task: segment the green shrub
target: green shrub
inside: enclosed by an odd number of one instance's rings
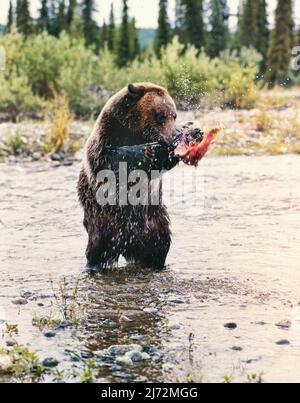
[[[9,115],[13,121],[16,121],[20,114],[34,114],[39,110],[41,105],[41,101],[38,97],[34,96],[31,88],[28,81],[27,77],[23,75],[18,75],[14,69],[8,76],[0,72],[0,112],[4,113]]]
[[[54,98],[56,94],[63,94],[67,97],[71,110],[78,116],[90,116],[98,113],[111,94],[131,82],[150,81],[167,87],[179,105],[187,108],[208,107],[216,105],[244,108],[252,108],[256,101],[256,79],[260,57],[253,49],[242,49],[239,53],[226,51],[217,59],[211,59],[204,53],[190,46],[185,49],[176,38],[161,54],[159,59],[151,48],[144,54],[142,59],[137,59],[128,66],[121,69],[117,68],[114,55],[105,49],[97,56],[92,49],[85,47],[84,40],[78,36],[72,38],[64,32],[58,39],[45,33],[25,38],[13,29],[11,33],[0,38],[0,45],[5,48],[7,61],[6,70],[0,74],[0,112],[7,112],[14,120],[21,114],[35,113],[40,110],[42,101]]]

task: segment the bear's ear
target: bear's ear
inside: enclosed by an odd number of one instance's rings
[[[128,92],[130,96],[131,97],[135,99],[139,99],[144,96],[145,92],[146,94],[146,89],[143,85],[139,85],[129,84],[128,87]]]

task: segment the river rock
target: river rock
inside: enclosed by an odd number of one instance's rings
[[[280,340],[276,342],[277,345],[282,346],[286,346],[290,345],[290,342],[288,340],[284,339],[282,340]]]
[[[284,329],[288,329],[292,326],[292,322],[289,320],[285,320],[281,321],[277,323],[276,324],[277,327]]]
[[[124,356],[117,356],[116,359],[116,363],[117,365],[126,366],[128,367],[133,366],[133,362],[130,357]]]
[[[54,338],[56,336],[56,332],[50,331],[46,331],[44,334],[45,337],[48,338]]]
[[[59,361],[51,357],[47,358],[46,357],[43,361],[43,365],[48,368],[54,368],[58,366],[59,362]]]
[[[142,352],[142,348],[140,345],[134,344],[130,344],[132,345],[113,345],[109,347],[107,351],[109,355],[114,356],[122,356],[131,351],[135,351]]]
[[[149,307],[151,308],[145,308],[142,310],[146,313],[150,314],[154,314],[158,313],[158,309],[157,308],[153,308]]]
[[[8,355],[4,354],[0,354],[0,374],[4,374],[9,373],[11,368],[13,364],[12,358]]]
[[[238,352],[239,352],[243,351],[243,348],[238,346],[233,346],[232,349],[233,351]]]
[[[16,299],[11,302],[15,305],[24,305],[28,304],[28,303],[27,299],[23,298],[18,298]]]
[[[224,324],[224,327],[230,330],[235,330],[237,328],[237,324],[232,322]]]
[[[6,345],[9,347],[13,347],[18,344],[16,340],[12,339],[8,339],[6,342]]]

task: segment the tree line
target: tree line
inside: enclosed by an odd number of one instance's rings
[[[225,49],[240,49],[244,47],[252,47],[258,51],[262,57],[260,68],[262,73],[271,85],[280,82],[287,74],[289,70],[292,49],[294,45],[300,45],[300,29],[297,30],[293,17],[293,0],[278,0],[275,15],[275,25],[272,30],[269,25],[266,0],[241,0],[238,12],[238,23],[236,31],[232,33],[229,28],[230,11],[226,0],[176,0],[176,20],[173,27],[168,16],[168,0],[159,0],[158,24],[154,44],[155,53],[159,56],[162,48],[166,47],[174,36],[178,36],[180,42],[186,46],[192,45],[199,50],[204,49],[212,57],[217,57]],[[122,23],[116,26],[113,2],[111,6],[109,21],[104,21],[100,27],[94,19],[96,8],[96,0],[41,0],[38,16],[34,21],[30,14],[28,0],[17,0],[16,7],[10,2],[6,32],[10,31],[14,25],[26,36],[45,31],[54,36],[59,36],[61,32],[66,31],[73,36],[82,36],[85,40],[87,46],[93,46],[97,53],[106,46],[115,56],[118,67],[125,66],[131,61],[141,54],[138,32],[135,19],[129,16],[128,0],[123,0]]]

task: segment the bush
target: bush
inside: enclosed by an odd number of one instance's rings
[[[53,101],[47,105],[47,112],[46,114],[52,123],[49,133],[44,142],[44,151],[47,153],[57,153],[65,150],[66,144],[69,138],[69,129],[71,124],[72,118],[67,99],[64,96],[56,95]]]
[[[8,77],[0,73],[0,112],[7,114],[15,123],[19,115],[24,114],[35,114],[39,110],[41,105],[41,101],[38,97],[34,96],[30,85],[29,85],[27,77],[23,75],[18,75],[14,69]]]
[[[256,100],[256,87],[255,83],[260,57],[253,49],[242,49],[240,53],[234,52],[224,52],[219,59],[211,59],[204,53],[190,46],[185,49],[176,38],[162,53],[159,59],[151,49],[143,55],[143,59],[136,59],[130,66],[120,69],[116,67],[115,58],[106,48],[97,56],[92,49],[85,47],[84,40],[79,37],[72,38],[64,32],[58,39],[45,33],[25,38],[16,31],[10,33],[0,38],[0,45],[6,49],[7,57],[7,64],[5,72],[0,74],[0,112],[7,112],[14,120],[22,113],[36,113],[41,109],[42,101],[54,99],[55,94],[64,94],[68,99],[71,110],[78,116],[88,116],[97,114],[110,95],[130,82],[151,81],[167,87],[179,106],[187,108],[209,107],[215,105],[243,108],[252,108]]]

